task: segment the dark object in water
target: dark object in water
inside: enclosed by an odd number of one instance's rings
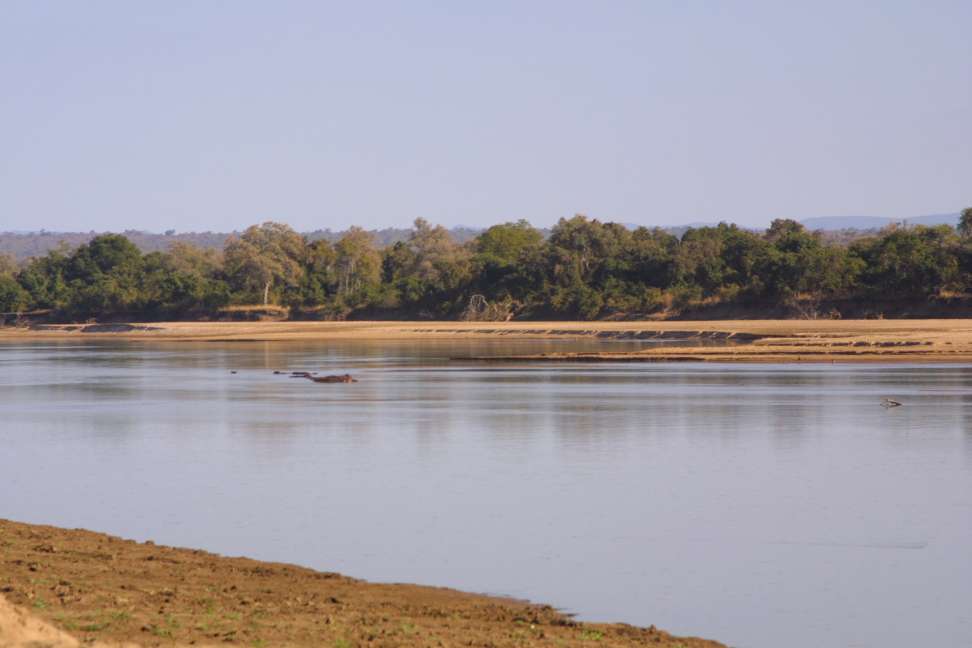
[[[274,370],[273,373],[275,375],[281,375],[285,372],[277,371],[279,370]]]
[[[348,374],[342,375],[331,375],[319,377],[308,375],[305,377],[317,383],[354,383],[358,381]]]
[[[162,330],[158,327],[141,325],[136,325],[125,323],[97,323],[87,325],[81,328],[80,333],[124,333],[142,331],[151,331]]]
[[[882,407],[889,408],[902,406],[902,403],[892,399],[888,398],[884,398],[881,403]]]
[[[237,374],[237,371],[233,370],[231,370],[230,373],[233,374]]]
[[[292,371],[290,377],[295,378],[308,378],[315,374],[310,372],[300,371]]]

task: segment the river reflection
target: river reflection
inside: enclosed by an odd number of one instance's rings
[[[709,636],[736,646],[972,646],[972,405],[972,368],[963,366],[501,364],[449,362],[450,356],[635,348],[639,343],[500,340],[391,343],[8,344],[0,347],[0,517],[88,528],[141,539],[297,563],[371,579],[430,583],[530,598],[568,608],[584,618],[659,625],[674,632]],[[353,372],[359,384],[319,385],[272,371]],[[887,411],[878,404],[885,395],[902,400],[906,406]]]

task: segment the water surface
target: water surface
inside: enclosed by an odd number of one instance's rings
[[[676,633],[701,635],[742,647],[966,647],[972,638],[972,367],[900,365],[473,364],[447,361],[454,355],[628,348],[624,343],[466,339],[458,342],[0,344],[0,517],[92,529],[134,538],[300,564],[374,580],[417,582],[522,597],[563,607],[586,619],[657,625]],[[274,369],[354,373],[359,384],[321,385],[271,374]],[[906,404],[887,411],[878,405],[886,395]]]

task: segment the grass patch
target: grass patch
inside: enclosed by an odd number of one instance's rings
[[[93,622],[80,626],[79,629],[84,632],[98,632],[107,628],[111,624],[108,622]]]
[[[401,630],[404,635],[408,636],[417,633],[417,629],[415,625],[411,623],[405,623],[401,624]]]
[[[148,626],[148,631],[154,636],[161,638],[171,639],[173,637],[173,633],[170,629],[152,624]]]

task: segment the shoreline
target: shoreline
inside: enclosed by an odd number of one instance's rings
[[[32,640],[69,635],[42,645],[77,646],[76,641],[98,645],[183,645],[228,644],[252,646],[316,646],[533,645],[586,645],[593,641],[606,646],[655,646],[659,648],[725,648],[717,642],[691,637],[676,637],[653,627],[639,628],[625,624],[578,622],[549,606],[431,586],[373,583],[287,564],[221,556],[204,551],[141,543],[91,531],[22,523],[0,519],[0,542],[5,560],[0,561],[0,645],[32,645],[27,638],[16,644],[16,630],[35,625],[43,635]]]
[[[972,319],[946,319],[938,320],[737,320],[690,322],[625,321],[617,322],[504,322],[352,321],[330,322],[180,322],[80,325],[46,325],[40,329],[0,328],[0,343],[23,341],[83,341],[112,339],[167,342],[250,342],[396,340],[523,339],[564,339],[645,342],[644,350],[458,357],[454,360],[482,361],[669,362],[872,362],[961,363],[972,362]],[[670,341],[684,343],[678,346],[652,344]]]

